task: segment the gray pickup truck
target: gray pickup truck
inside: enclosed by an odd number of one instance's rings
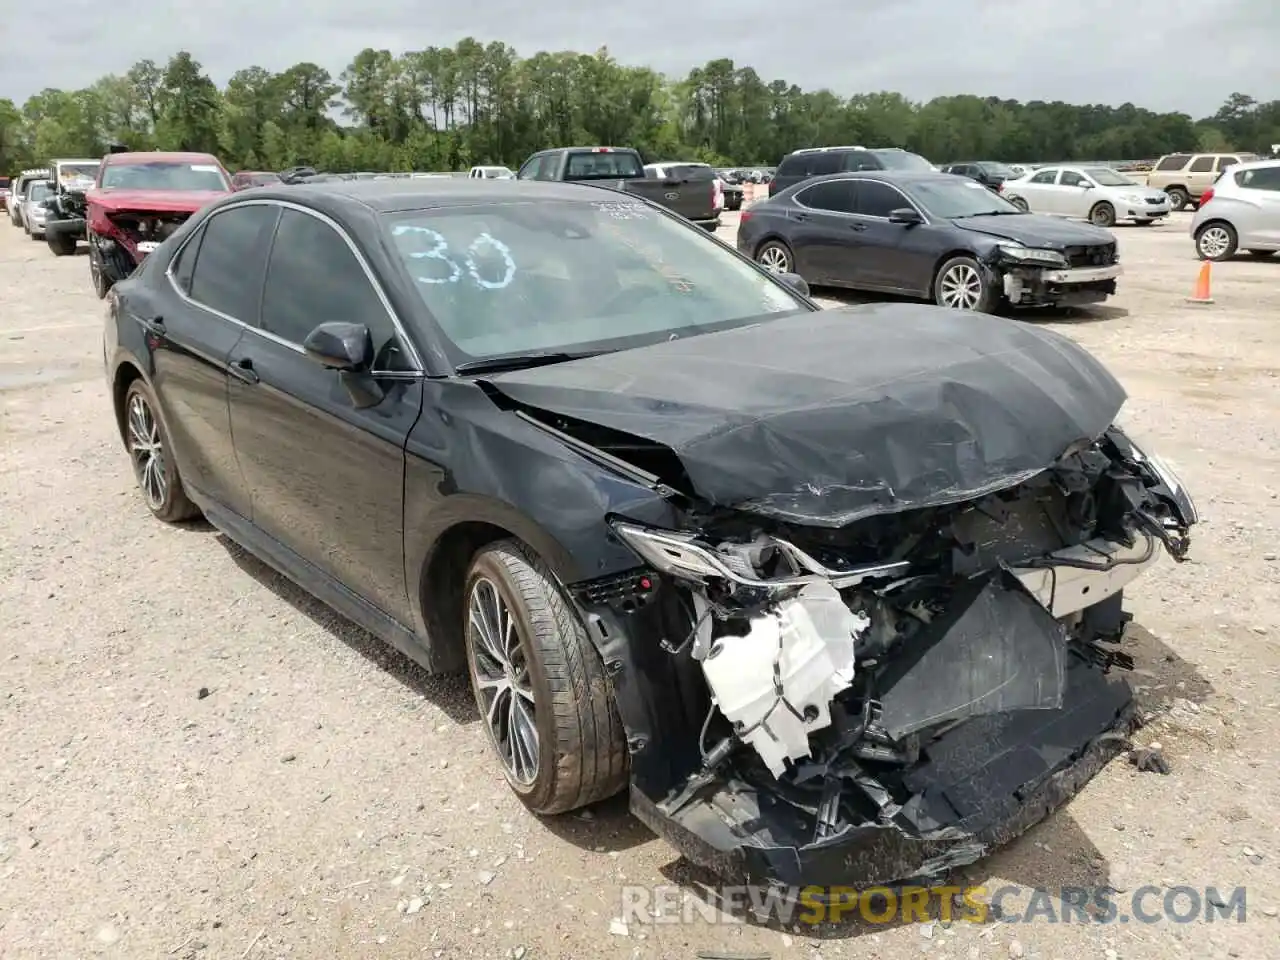
[[[706,174],[696,168],[683,171],[681,176],[664,178],[647,177],[641,155],[634,149],[602,146],[551,149],[536,153],[526,160],[517,173],[518,179],[588,183],[627,192],[658,203],[709,231],[714,231],[720,223],[714,172],[707,168]]]

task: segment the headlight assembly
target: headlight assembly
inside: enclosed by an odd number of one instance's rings
[[[1189,524],[1199,523],[1198,510],[1190,493],[1172,466],[1160,456],[1149,453],[1144,445],[1135,440],[1128,429],[1122,430],[1131,445],[1133,460],[1146,465],[1154,476],[1168,489],[1184,514],[1184,520]]]
[[[1057,251],[1030,248],[1014,244],[1000,244],[998,248],[1003,256],[1009,259],[1025,263],[1062,268],[1068,265],[1065,255]]]

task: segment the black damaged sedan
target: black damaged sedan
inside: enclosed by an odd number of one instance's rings
[[[1115,237],[1104,228],[1026,212],[978,182],[950,174],[866,170],[807,180],[743,212],[737,239],[738,250],[773,272],[799,274],[810,283],[926,299],[941,306],[992,313],[1003,307],[1077,306],[1100,303],[1115,293],[1121,270]]]
[[[1065,802],[1119,749],[1135,718],[1123,644],[1122,591],[1165,553],[1183,559],[1196,509],[1171,469],[1114,425],[1126,396],[1115,378],[1070,339],[999,318],[904,303],[819,311],[797,277],[775,277],[667,211],[622,193],[581,185],[397,180],[261,188],[222,199],[191,218],[110,295],[103,353],[116,419],[145,503],[164,522],[204,515],[217,529],[431,671],[468,670],[481,717],[510,786],[535,813],[563,812],[630,788],[632,810],[693,860],[747,882],[852,884],[926,876],[977,859]]]

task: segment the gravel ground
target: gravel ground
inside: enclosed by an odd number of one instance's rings
[[[172,528],[152,521],[137,495],[111,418],[101,369],[100,305],[91,292],[85,255],[62,259],[0,222],[0,628],[0,957],[530,957],[694,958],[700,950],[797,957],[1221,958],[1277,956],[1280,772],[1276,732],[1280,661],[1280,509],[1280,260],[1216,265],[1213,306],[1184,304],[1198,271],[1184,217],[1150,229],[1117,227],[1127,273],[1114,301],[1091,312],[1026,318],[1067,332],[1102,357],[1129,387],[1128,421],[1179,467],[1205,514],[1189,564],[1160,566],[1131,593],[1138,686],[1159,718],[1142,736],[1162,742],[1172,774],[1141,773],[1117,759],[1073,802],[1016,843],[966,872],[961,881],[986,886],[1111,885],[1120,904],[1142,885],[1248,886],[1247,923],[870,925],[862,922],[805,930],[740,923],[614,926],[622,884],[678,884],[692,898],[705,880],[611,800],[587,814],[542,821],[526,813],[502,782],[462,680],[428,677],[204,527]]]

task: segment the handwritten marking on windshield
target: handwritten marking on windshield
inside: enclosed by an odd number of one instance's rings
[[[593,202],[593,206],[596,210],[617,220],[624,220],[645,219],[651,216],[651,212],[646,205],[632,201],[606,201],[604,202]]]
[[[485,290],[498,290],[507,287],[514,278],[517,268],[509,247],[486,232],[480,234],[465,248],[462,266],[450,256],[450,247],[446,238],[438,232],[426,227],[411,225],[397,225],[391,232],[411,259],[422,261],[434,260],[444,264],[448,270],[448,275],[443,277],[415,276],[417,282],[429,285],[456,283],[460,280],[465,270],[475,285]],[[503,272],[501,278],[496,280],[485,279],[481,274],[477,258],[483,247],[488,247],[503,260]],[[428,249],[408,249],[412,244],[411,235],[432,243]]]

